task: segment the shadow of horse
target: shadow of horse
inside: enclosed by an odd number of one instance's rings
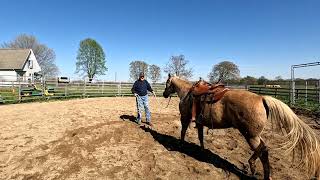
[[[163,134],[144,126],[140,126],[140,128],[146,132],[148,132],[152,135],[154,139],[164,146],[167,150],[172,151],[176,151],[182,153],[191,157],[199,161],[205,162],[213,165],[216,167],[232,173],[236,175],[241,179],[256,179],[255,177],[249,176],[243,171],[235,166],[235,165],[222,158],[216,154],[212,153],[210,150],[204,149],[206,150],[201,150],[201,147],[194,143],[186,142],[182,145],[180,140],[172,136]]]

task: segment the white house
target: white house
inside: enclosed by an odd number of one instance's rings
[[[35,73],[40,73],[41,69],[33,52],[32,49],[0,49],[0,81],[14,81],[23,80],[21,81],[33,80]]]

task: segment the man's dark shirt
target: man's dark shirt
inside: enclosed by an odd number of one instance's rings
[[[144,96],[147,95],[147,91],[153,92],[153,90],[147,80],[140,80],[140,79],[136,81],[135,82],[131,90],[133,92],[131,93],[136,93],[140,96]]]

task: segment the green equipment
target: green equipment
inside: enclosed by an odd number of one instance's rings
[[[36,85],[33,85],[30,87],[21,88],[20,93],[20,94],[22,97],[35,96],[41,96],[43,95],[42,90],[43,89],[39,89]]]

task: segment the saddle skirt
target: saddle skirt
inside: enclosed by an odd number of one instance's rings
[[[201,80],[196,83],[195,83],[191,89],[191,91],[192,95],[196,98],[200,98],[200,101],[203,102],[210,103],[214,103],[220,100],[229,89],[225,87],[225,85],[221,83],[213,84],[211,84],[205,81]]]

